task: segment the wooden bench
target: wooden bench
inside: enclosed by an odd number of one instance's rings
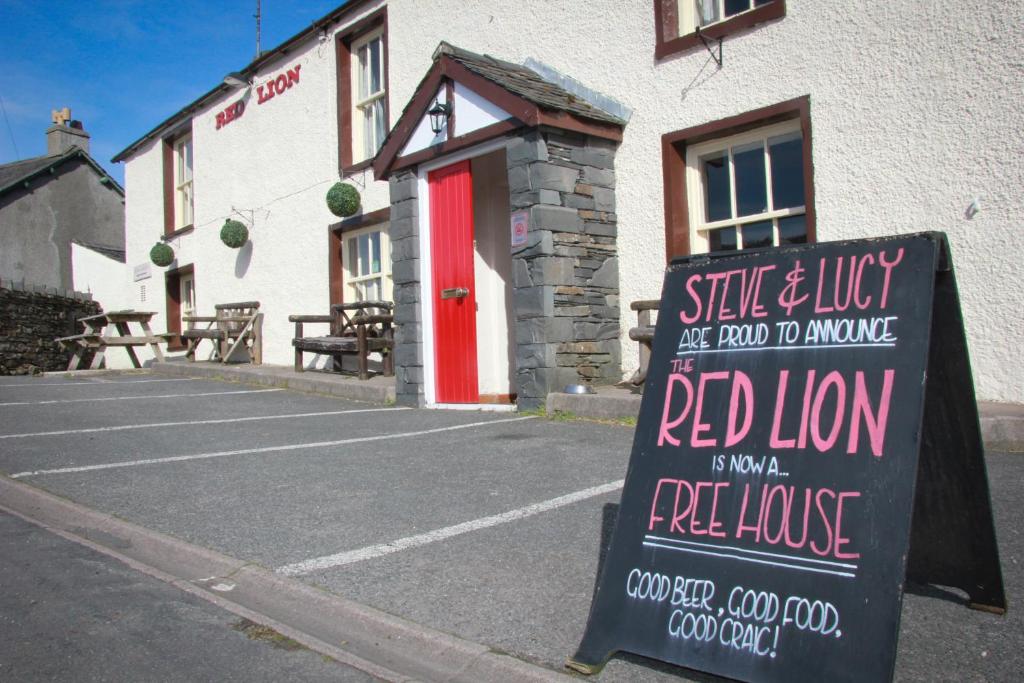
[[[216,314],[212,316],[185,316],[181,319],[189,326],[179,335],[186,343],[186,358],[190,361],[194,361],[197,348],[201,340],[208,339],[214,344],[213,358],[226,364],[237,348],[244,348],[251,363],[258,365],[262,363],[262,328],[263,314],[259,312],[260,302],[238,302],[214,305]],[[196,326],[205,323],[205,327]]]
[[[304,370],[302,358],[304,352],[330,355],[334,361],[333,368],[341,371],[342,355],[349,354],[357,357],[359,379],[364,380],[370,378],[369,363],[369,354],[376,352],[382,353],[382,375],[394,376],[393,348],[393,303],[381,301],[365,301],[353,303],[331,305],[331,315],[291,315],[288,320],[295,323],[295,336],[292,343],[295,348],[295,370],[300,373]],[[330,325],[329,334],[325,336],[307,337],[302,334],[304,323],[326,323]]]
[[[631,302],[630,308],[638,313],[638,326],[630,329],[629,334],[630,339],[639,343],[639,367],[629,381],[636,386],[643,384],[646,378],[650,359],[655,329],[651,319],[651,312],[659,309],[661,300],[642,300]]]

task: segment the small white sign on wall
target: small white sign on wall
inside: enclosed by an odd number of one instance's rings
[[[151,276],[151,264],[147,262],[135,266],[133,270],[134,277],[134,281],[138,281],[150,278]]]
[[[529,222],[529,210],[521,210],[511,213],[511,247],[519,247],[527,244],[527,238]]]

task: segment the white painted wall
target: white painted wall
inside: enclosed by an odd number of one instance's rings
[[[425,115],[421,118],[409,139],[400,152],[399,156],[405,156],[426,149],[431,146],[442,143],[447,140],[447,128],[442,128],[436,135],[431,128],[429,116]],[[442,85],[431,100],[443,104],[447,103],[446,89]]]
[[[916,1],[822,3],[811,0],[787,0],[787,17],[724,40],[724,67],[720,71],[702,47],[655,62],[653,6],[648,0],[593,0],[585,4],[544,0],[450,2],[445,10],[418,0],[388,1],[390,118],[393,124],[431,64],[431,56],[440,41],[518,63],[530,56],[629,106],[634,112],[616,157],[623,345],[627,377],[636,361],[636,347],[625,334],[634,323],[627,302],[659,296],[664,255],[661,135],[806,95],[810,97],[818,237],[822,241],[941,229],[949,235],[955,259],[979,399],[1024,402],[1024,364],[1017,362],[1016,349],[1024,343],[1024,289],[1016,262],[1024,248],[1020,217],[1024,212],[1024,155],[1020,154],[1024,115],[1024,73],[1019,56],[1024,27],[1003,2],[923,3]],[[324,311],[327,304],[326,226],[336,220],[324,207],[323,194],[336,177],[336,126],[333,43],[309,42],[266,70],[261,79],[301,62],[302,84],[216,132],[213,114],[235,98],[228,98],[195,118],[197,230],[173,242],[181,263],[194,262],[200,311],[220,301],[257,298],[265,304],[265,362],[287,364],[291,358],[289,313]],[[162,228],[160,150],[151,144],[127,164],[128,266],[144,260]],[[217,234],[224,218],[237,211],[252,221],[252,253],[249,261],[220,244]],[[367,212],[388,205],[387,184],[373,182],[368,172],[359,178]],[[982,198],[982,211],[970,221],[963,212],[975,196]]]
[[[511,118],[510,114],[482,97],[470,89],[456,83],[454,87],[454,103],[456,114],[454,135],[459,136],[465,135],[493,124]]]
[[[71,252],[73,275],[73,286],[75,291],[92,293],[94,301],[98,302],[104,311],[110,311],[126,308],[125,303],[127,299],[126,282],[130,281],[127,267],[124,263],[76,243],[71,243]]]
[[[337,180],[337,126],[334,34],[380,9],[382,3],[370,3],[347,23],[336,27],[324,41],[313,37],[262,69],[253,80],[256,87],[300,65],[299,83],[260,105],[255,89],[238,88],[193,116],[195,231],[170,240],[178,259],[168,269],[192,263],[195,270],[197,312],[212,316],[215,303],[258,300],[264,313],[264,363],[292,364],[294,324],[286,320],[291,313],[324,314],[328,313],[328,226],[341,220],[326,209],[325,193]],[[159,143],[152,143],[126,162],[127,266],[147,261],[150,249],[163,233],[162,154]],[[373,181],[371,169],[346,180],[359,188],[364,213],[390,206],[388,183]],[[243,221],[249,228],[251,242],[240,250],[228,249],[219,239],[220,228],[228,217]],[[166,329],[162,268],[153,266],[153,285],[160,288],[159,297],[141,303],[137,284],[133,289],[132,307],[160,310],[154,330]],[[217,130],[216,114],[240,98],[248,98],[244,115]],[[307,334],[326,334],[326,326],[306,325]],[[403,104],[391,98],[392,111]]]
[[[806,95],[810,95],[818,238],[822,241],[931,230],[943,230],[951,237],[978,395],[982,399],[1024,402],[1024,365],[1015,357],[1024,340],[1024,289],[1017,261],[1024,248],[1020,217],[1024,212],[1024,155],[1020,154],[1024,119],[1024,70],[1015,55],[1024,43],[1024,26],[1002,2],[926,3],[909,0],[878,3],[787,0],[786,18],[724,39],[724,67],[719,71],[703,47],[656,62],[653,7],[649,0],[591,0],[584,11],[579,3],[526,0],[512,4],[493,0],[452,4],[453,12],[414,0],[393,0],[388,4],[392,102],[407,102],[440,40],[519,64],[531,56],[634,109],[616,158],[624,365],[635,365],[636,346],[625,334],[634,321],[627,302],[660,296],[664,222],[660,140],[664,134]],[[969,221],[963,213],[975,195],[982,197],[982,212]]]

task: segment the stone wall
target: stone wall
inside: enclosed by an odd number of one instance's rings
[[[54,338],[80,333],[84,328],[75,322],[79,317],[100,313],[100,306],[87,294],[2,280],[0,284],[0,375],[31,374],[41,371],[65,370],[71,354],[63,350],[54,342]]]
[[[512,211],[528,209],[530,218],[527,244],[512,251],[515,279],[516,372],[519,408],[528,409],[543,405],[549,392],[561,390],[567,384],[608,384],[621,380],[621,352],[619,338],[619,291],[614,161],[615,143],[562,131],[533,129],[509,141],[507,159]]]
[[[519,409],[531,409],[545,404],[547,394],[570,384],[609,384],[621,380],[621,354],[619,338],[619,291],[615,204],[614,143],[581,135],[534,129],[509,139],[506,154],[511,211],[530,211],[527,244],[513,249],[514,296],[512,325],[515,333],[515,388]],[[396,403],[415,406],[423,403],[424,381],[419,239],[418,230],[429,228],[420,224],[417,175],[405,170],[390,178],[392,264],[395,298],[395,330]]]
[[[403,171],[390,178],[391,203],[389,233],[392,250],[392,273],[394,292],[396,403],[402,405],[417,406],[423,403],[423,341],[422,316],[420,304],[421,294],[419,250],[417,176],[412,171]]]

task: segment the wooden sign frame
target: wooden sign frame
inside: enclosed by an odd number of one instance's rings
[[[977,410],[952,261],[943,233],[923,234],[698,256],[674,260],[667,270],[648,374],[619,513],[581,644],[566,666],[583,673],[597,673],[615,651],[628,651],[714,674],[750,681],[891,680],[905,580],[962,588],[972,607],[1002,614],[1006,607]]]

